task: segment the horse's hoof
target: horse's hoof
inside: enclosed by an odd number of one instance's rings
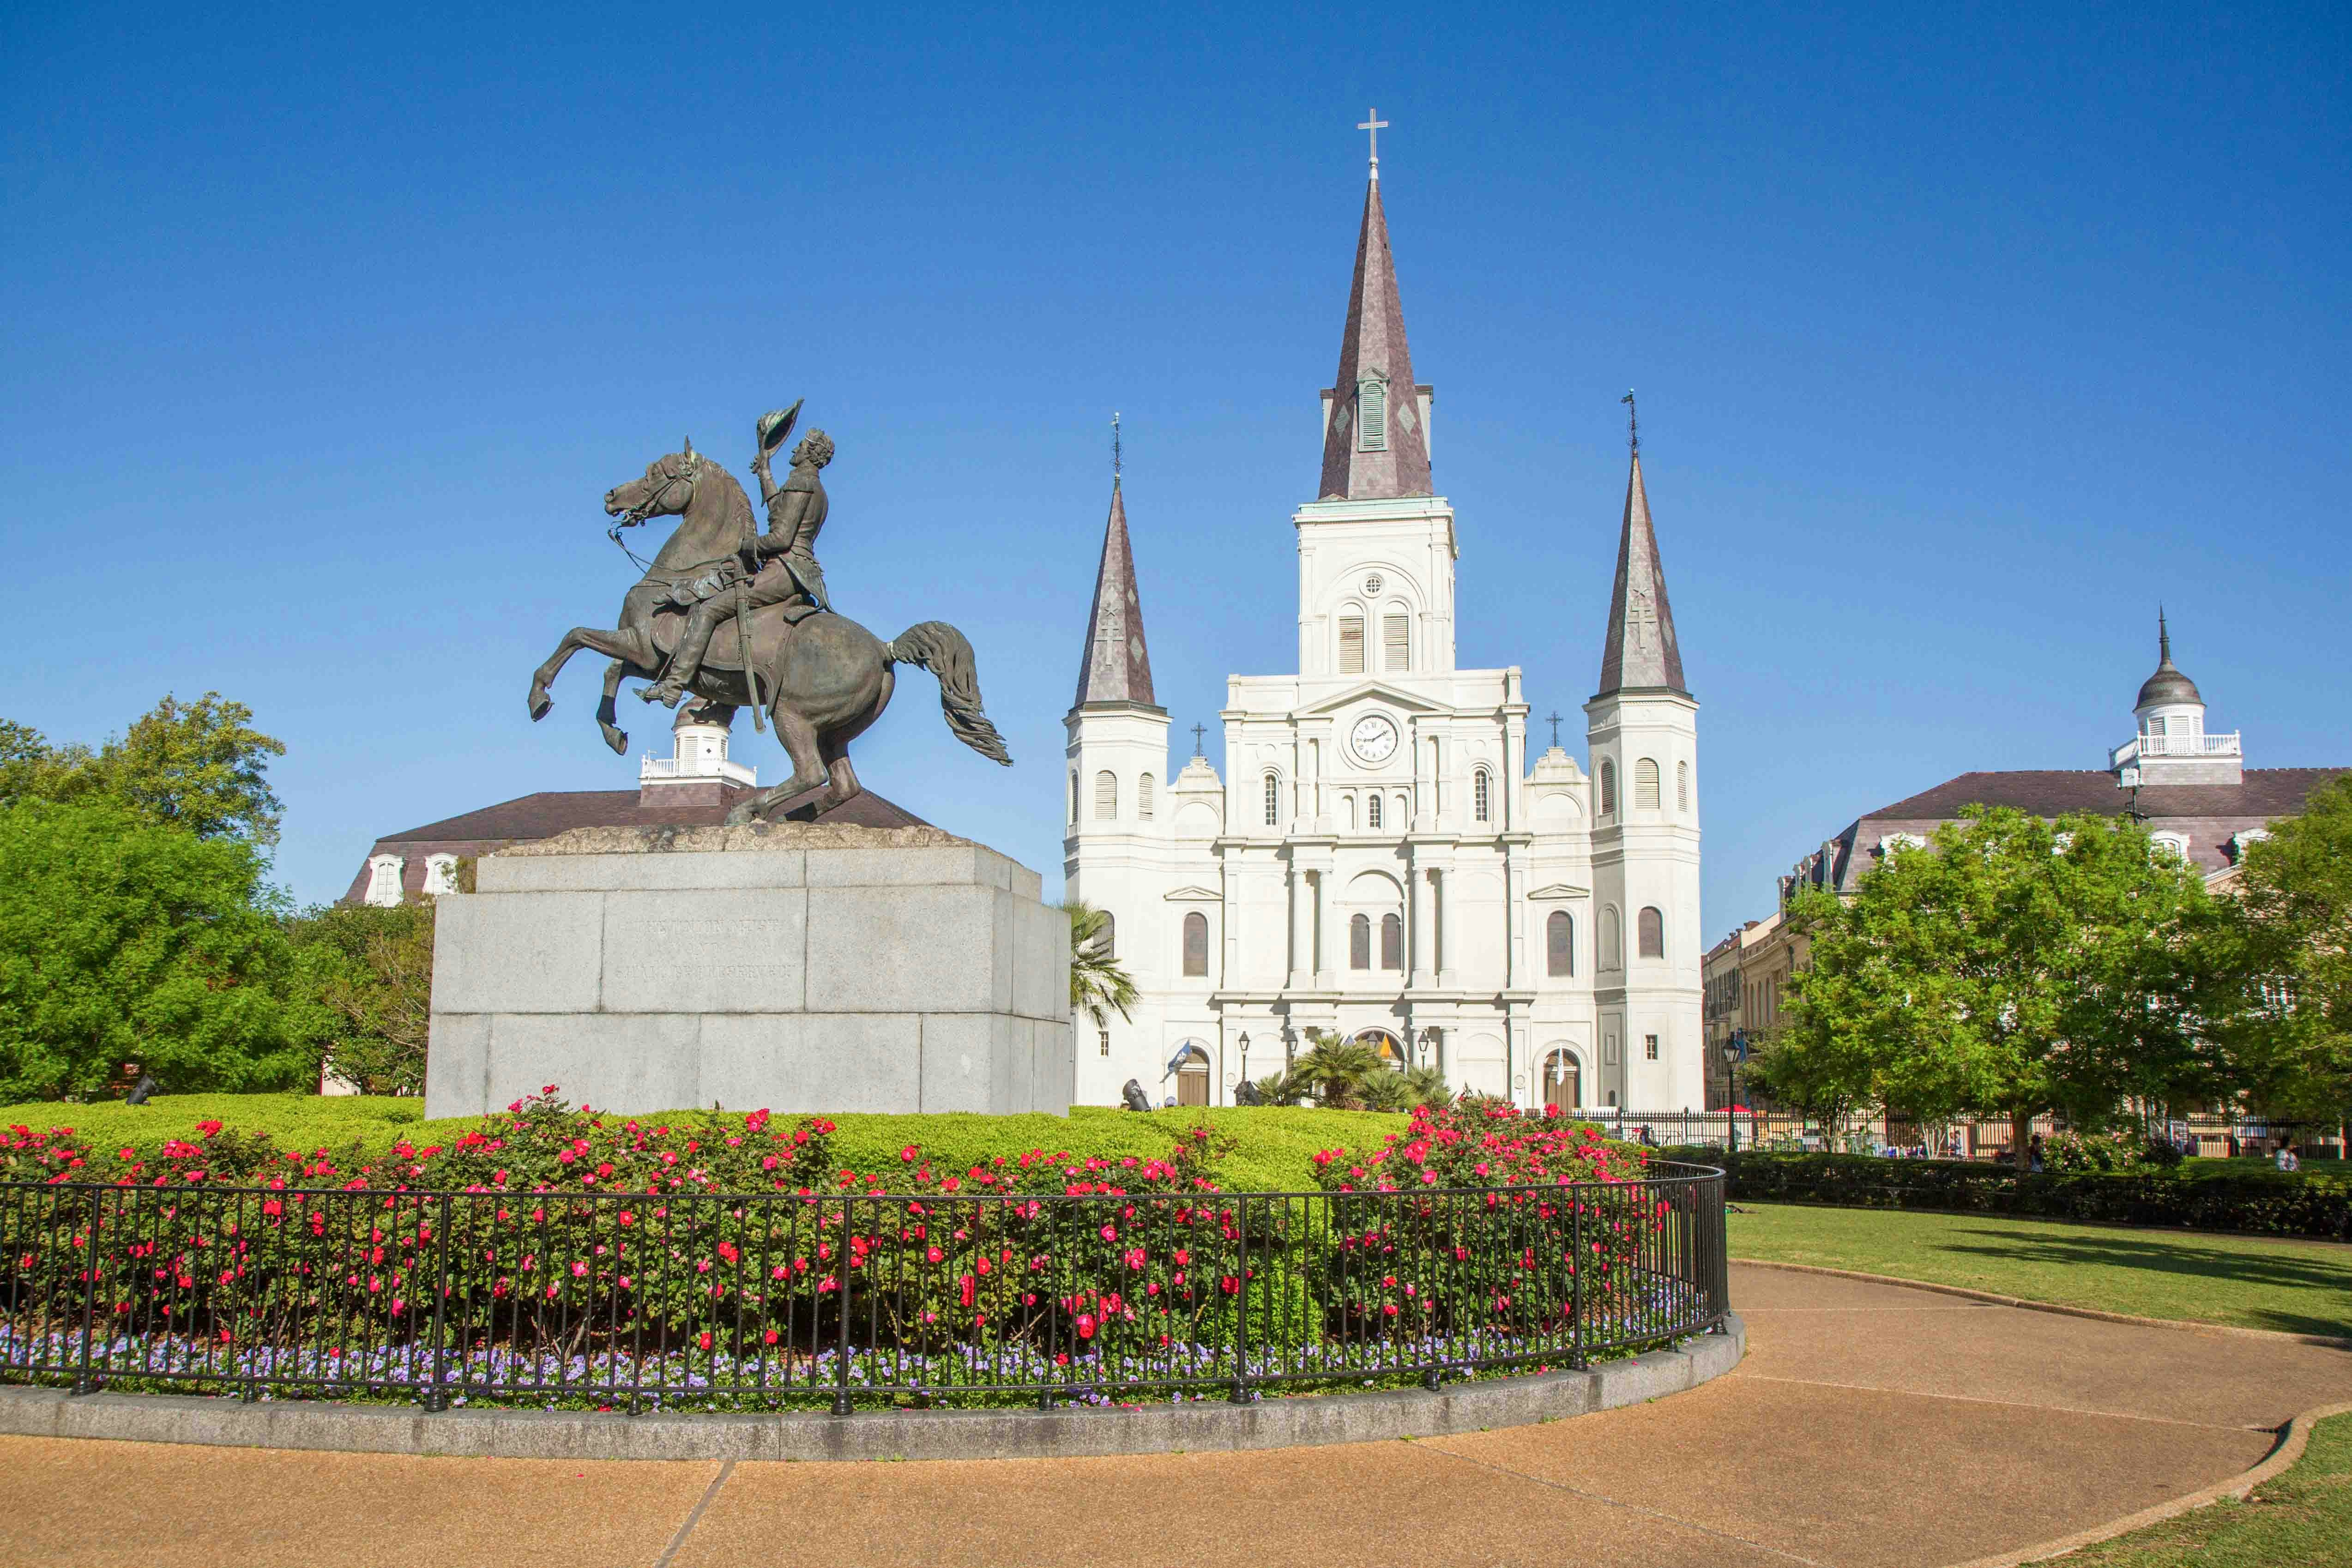
[[[730,826],[749,825],[759,819],[753,802],[745,802],[732,808],[725,818],[725,824]]]
[[[606,722],[600,726],[606,744],[617,755],[626,756],[629,745],[629,738],[626,732]]]
[[[528,700],[530,716],[534,722],[543,719],[551,709],[551,698],[543,689],[534,688]]]

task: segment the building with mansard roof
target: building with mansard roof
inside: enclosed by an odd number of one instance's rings
[[[1116,479],[1066,742],[1066,891],[1110,912],[1113,950],[1142,994],[1130,1019],[1078,1017],[1078,1100],[1112,1104],[1128,1079],[1185,1103],[1231,1103],[1238,1083],[1281,1068],[1316,1030],[1364,1040],[1394,1064],[1434,1064],[1455,1085],[1533,1105],[1695,1108],[1702,1102],[1697,705],[1686,688],[1637,447],[1623,497],[1607,630],[1582,759],[1556,745],[1529,761],[1521,669],[1455,667],[1455,512],[1432,480],[1433,389],[1414,378],[1375,160],[1368,186],[1335,383],[1324,391],[1320,485],[1296,512],[1298,649],[1295,672],[1231,677],[1223,712],[1225,776],[1197,752],[1171,776],[1168,714],[1153,687],[1127,501]]]

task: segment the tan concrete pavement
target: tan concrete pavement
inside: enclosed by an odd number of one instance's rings
[[[1451,1565],[1606,1562],[1613,1568],[1732,1568],[1807,1562],[1839,1568],[1935,1568],[2079,1531],[2245,1470],[2270,1448],[2272,1428],[2302,1408],[2352,1397],[2352,1352],[2023,1312],[1901,1288],[1735,1267],[1734,1300],[1749,1324],[1751,1353],[1738,1373],[1681,1396],[1571,1421],[1444,1439],[1263,1453],[899,1465],[634,1464],[418,1458],[0,1438],[0,1563],[328,1568],[392,1560],[602,1568],[709,1568],[791,1559],[847,1568],[864,1564],[1386,1565],[1409,1555]]]

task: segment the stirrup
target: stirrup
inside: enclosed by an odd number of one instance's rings
[[[687,695],[685,687],[669,688],[666,681],[640,689],[637,694],[643,701],[659,703],[675,710]]]

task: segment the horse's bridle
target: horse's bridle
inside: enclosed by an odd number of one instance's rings
[[[701,476],[703,458],[701,454],[689,450],[683,454],[685,472],[673,474],[667,467],[668,458],[663,458],[662,483],[652,490],[644,501],[625,510],[613,523],[613,530],[642,524],[652,516],[667,514],[659,503],[673,485],[685,482],[688,489],[687,500],[677,510],[681,514],[692,504],[695,489]]]

